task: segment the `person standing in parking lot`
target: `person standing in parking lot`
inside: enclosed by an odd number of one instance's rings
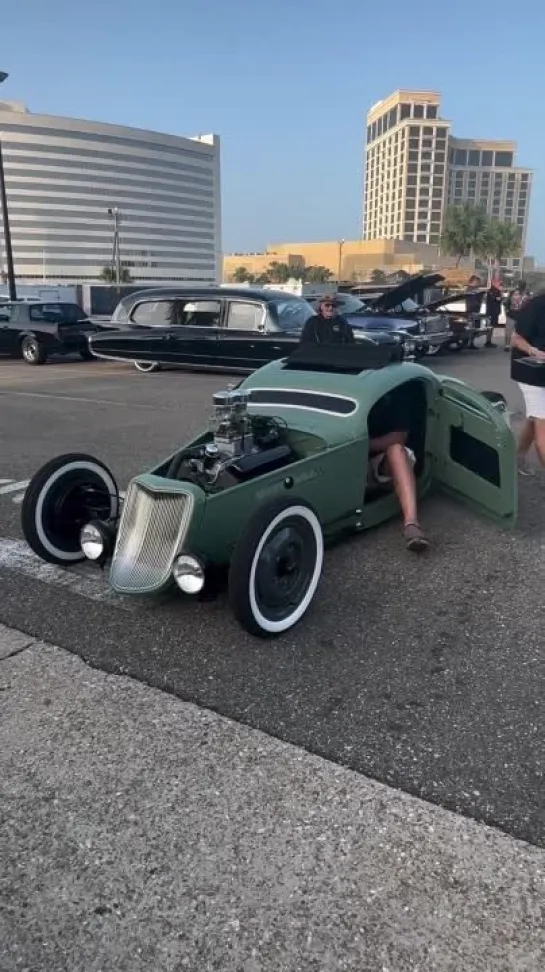
[[[326,296],[320,301],[318,313],[306,321],[301,334],[300,343],[335,344],[346,344],[355,342],[353,331],[347,319],[337,313],[337,303],[334,297]]]
[[[512,341],[511,376],[518,384],[524,398],[526,409],[526,418],[518,440],[518,468],[521,475],[531,475],[531,469],[528,464],[528,454],[533,444],[541,463],[545,468],[545,292],[536,295],[525,303],[516,316]]]
[[[527,286],[524,281],[520,281],[515,290],[509,294],[505,303],[506,322],[505,326],[504,345],[504,349],[507,353],[511,348],[511,342],[515,326],[516,317],[521,309],[529,300],[530,296],[527,290]]]

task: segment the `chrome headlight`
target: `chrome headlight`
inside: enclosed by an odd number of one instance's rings
[[[173,577],[177,585],[184,593],[191,594],[199,593],[203,589],[205,581],[205,574],[204,567],[197,558],[191,555],[183,554],[176,558],[173,567]]]
[[[104,555],[106,546],[106,539],[102,532],[96,523],[90,522],[83,527],[80,533],[80,543],[82,551],[87,559],[94,561],[98,561]]]

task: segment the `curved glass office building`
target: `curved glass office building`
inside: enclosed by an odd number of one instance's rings
[[[62,284],[98,280],[105,267],[114,266],[115,222],[118,226],[120,261],[135,282],[214,282],[221,279],[220,140],[214,135],[185,138],[107,124],[33,114],[20,103],[0,102],[0,138],[2,144],[16,277],[21,283],[45,280]],[[4,270],[3,236],[0,232],[0,268]]]

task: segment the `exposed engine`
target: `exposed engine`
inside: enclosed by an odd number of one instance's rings
[[[246,390],[230,388],[213,395],[214,411],[210,424],[211,440],[184,452],[174,458],[168,472],[169,477],[188,479],[195,482],[208,492],[224,488],[284,466],[296,458],[286,441],[285,432],[286,426],[283,420],[267,416],[250,415],[248,410],[249,394]]]

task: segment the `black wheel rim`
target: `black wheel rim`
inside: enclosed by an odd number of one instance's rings
[[[42,508],[42,527],[51,544],[60,550],[70,553],[77,552],[80,548],[80,532],[83,526],[93,519],[109,519],[111,507],[111,497],[105,484],[99,475],[86,470],[76,470],[59,478],[49,490]]]
[[[268,537],[260,553],[255,572],[255,595],[257,607],[265,618],[273,622],[283,621],[294,612],[306,595],[315,570],[317,555],[316,538],[311,524],[301,518],[293,518],[282,521]]]

